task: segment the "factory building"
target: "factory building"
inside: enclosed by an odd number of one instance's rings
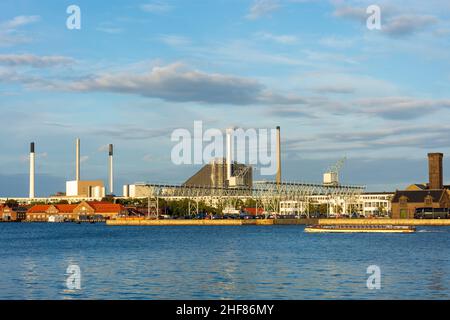
[[[226,130],[226,157],[214,159],[203,167],[195,174],[186,181],[182,186],[200,186],[220,188],[246,188],[251,189],[253,186],[253,176],[252,167],[244,164],[237,163],[234,159],[234,144],[235,128],[230,128]],[[277,154],[280,155],[280,127],[277,127]],[[281,182],[281,167],[280,160],[278,160],[277,167],[277,182]]]
[[[147,197],[153,194],[154,192],[153,187],[144,183],[137,183],[135,184],[124,185],[123,188],[123,197],[126,198],[142,198]]]
[[[428,155],[429,183],[413,184],[407,187],[406,190],[398,190],[396,191],[392,201],[392,217],[399,219],[413,219],[417,211],[422,210],[449,209],[450,205],[450,190],[449,186],[445,186],[443,182],[443,153],[429,153]]]
[[[99,180],[93,181],[89,181],[83,180],[85,181],[66,181],[66,197],[74,197],[95,198],[101,198],[105,197],[105,189],[103,181]]]
[[[80,139],[76,139],[76,153],[75,176],[75,180],[71,181],[66,181],[66,197],[85,198],[92,198],[99,199],[104,198],[106,194],[105,187],[103,181],[99,180],[81,180],[80,163]],[[109,171],[109,185],[110,191],[112,194],[113,190],[113,146],[109,144],[109,157],[108,161]]]
[[[251,166],[239,163],[233,160],[233,135],[236,128],[230,128],[226,130],[226,158],[217,158],[212,160],[182,184],[182,187],[209,187],[213,188],[242,189],[253,189],[253,169]],[[133,198],[146,197],[153,194],[153,186],[149,184],[141,183],[129,184],[123,186],[123,197],[128,198]],[[279,185],[281,182],[281,159],[280,136],[280,127],[277,127],[277,169],[276,180]]]
[[[231,174],[230,178],[227,178],[228,163],[226,159],[215,159],[203,167],[183,184],[185,186],[203,186],[220,188],[235,187],[242,187],[251,189],[253,184],[252,173],[252,167],[234,162],[231,165]]]

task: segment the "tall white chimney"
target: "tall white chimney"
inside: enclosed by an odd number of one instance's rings
[[[229,181],[232,175],[232,163],[233,159],[232,148],[232,137],[234,130],[233,128],[230,128],[226,130],[226,155],[227,175],[227,180]]]
[[[109,146],[109,185],[110,193],[112,196],[113,192],[113,146],[111,143]]]
[[[80,181],[80,140],[78,137],[76,140],[76,181]]]
[[[35,198],[35,146],[34,142],[31,142],[30,147],[30,163],[29,188],[29,198],[31,199]]]
[[[280,128],[278,125],[276,129],[277,131],[277,151],[276,149],[277,155],[277,168],[276,181],[277,185],[280,185],[281,183],[281,139]]]

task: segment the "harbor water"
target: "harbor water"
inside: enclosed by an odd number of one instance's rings
[[[0,299],[450,299],[450,227],[420,227],[415,234],[306,234],[303,226],[201,226],[113,227],[102,224],[1,223],[0,228]],[[381,288],[369,290],[367,284],[369,266],[377,266],[381,272]],[[72,274],[67,273],[69,266],[79,266],[79,288],[73,288],[67,283]]]

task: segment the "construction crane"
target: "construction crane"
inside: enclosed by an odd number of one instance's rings
[[[339,184],[339,173],[344,165],[345,161],[346,161],[346,157],[342,157],[344,158],[338,160],[334,165],[330,166],[327,170],[323,175],[323,184],[327,186],[338,186]]]

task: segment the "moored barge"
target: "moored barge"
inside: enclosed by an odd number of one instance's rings
[[[416,230],[416,228],[412,226],[383,225],[382,225],[311,225],[305,227],[305,232],[312,233],[414,233]]]

